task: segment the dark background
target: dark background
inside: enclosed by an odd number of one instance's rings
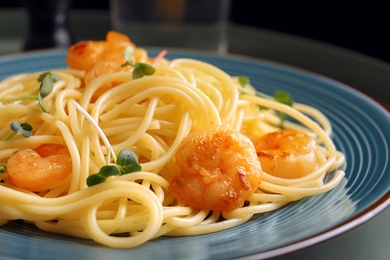
[[[362,53],[384,61],[390,62],[390,50],[389,52],[390,41],[388,37],[390,21],[387,6],[384,0],[381,5],[378,2],[369,4],[365,1],[360,3],[354,1],[349,4],[332,3],[331,1],[312,1],[307,4],[299,4],[295,1],[266,1],[232,0],[231,5],[230,18],[230,22],[242,25],[246,25],[295,35],[327,43]],[[72,0],[72,9],[109,9],[109,0]],[[23,7],[23,1],[31,1],[29,0],[0,0],[0,7]]]
[[[317,40],[353,50],[384,60],[390,61],[390,49],[389,31],[390,19],[389,10],[385,2],[372,4],[368,4],[367,1],[350,1],[351,5],[343,5],[332,3],[332,1],[310,1],[311,4],[299,6],[295,1],[259,1],[260,8],[254,8],[254,1],[245,1],[233,0],[231,15],[231,20],[236,23],[250,25],[296,35]]]

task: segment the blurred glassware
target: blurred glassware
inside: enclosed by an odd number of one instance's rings
[[[51,48],[65,48],[71,45],[73,41],[68,25],[69,11],[73,0],[24,0],[22,2],[28,13],[28,33],[23,50],[29,50]]]
[[[113,29],[128,35],[136,45],[146,47],[166,47],[198,49],[214,51],[220,54],[226,53],[227,49],[227,26],[229,15],[230,0],[145,0],[141,1],[137,0],[110,0],[110,12],[112,25]]]

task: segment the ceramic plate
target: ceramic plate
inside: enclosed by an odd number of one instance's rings
[[[328,78],[290,67],[265,61],[235,56],[222,57],[210,54],[186,51],[170,51],[167,58],[171,59],[182,57],[199,59],[214,64],[233,76],[244,75],[249,77],[252,84],[261,91],[271,95],[277,90],[284,90],[290,92],[296,102],[305,103],[321,110],[330,120],[333,126],[333,139],[338,149],[346,155],[346,163],[345,167],[346,177],[341,185],[328,193],[303,199],[270,213],[257,215],[243,225],[227,230],[211,234],[187,237],[164,237],[156,239],[134,249],[115,249],[104,247],[91,241],[60,235],[46,233],[16,220],[0,228],[0,259],[25,259],[29,258],[46,259],[147,259],[151,258],[166,259],[213,259],[240,258],[254,255],[258,258],[277,256],[315,244],[344,232],[366,221],[386,207],[389,203],[388,195],[390,187],[389,143],[390,137],[390,114],[370,99],[351,88]],[[0,59],[0,78],[19,73],[41,71],[57,68],[65,67],[65,51],[44,51],[4,57]],[[150,50],[150,55],[155,55],[158,50]]]

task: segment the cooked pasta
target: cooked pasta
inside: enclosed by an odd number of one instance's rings
[[[48,95],[39,92],[40,84],[37,80],[44,72],[16,75],[3,80],[0,85],[0,160],[4,165],[0,174],[0,225],[13,220],[21,219],[45,231],[95,240],[99,243],[116,248],[133,248],[159,236],[182,236],[202,234],[220,231],[245,223],[254,215],[275,210],[293,201],[332,190],[342,180],[344,173],[336,169],[345,162],[343,154],[337,150],[331,139],[331,125],[325,116],[315,108],[296,103],[290,106],[266,97],[256,96],[256,89],[249,84],[241,85],[238,75],[229,75],[217,67],[199,60],[183,59],[168,60],[162,57],[149,57],[146,50],[133,46],[133,65],[140,63],[148,64],[156,70],[152,73],[134,79],[135,66],[120,66],[112,65],[110,73],[89,73],[89,69],[76,68],[54,69],[49,72],[60,79],[53,80],[53,88]],[[181,174],[175,158],[186,137],[197,131],[201,131],[211,126],[221,126],[245,136],[244,140],[250,140],[249,149],[263,136],[285,128],[294,129],[315,141],[312,152],[315,167],[303,175],[289,178],[277,176],[263,170],[265,162],[258,169],[261,178],[241,205],[231,210],[195,207],[180,199],[180,191],[175,193],[171,183]],[[88,185],[87,178],[97,173],[105,166],[114,164],[122,150],[133,152],[141,169],[129,173],[110,176],[97,185]],[[31,125],[32,136],[26,138],[20,132],[13,134],[9,126],[15,121]],[[42,150],[53,150],[54,158],[49,162],[43,159]],[[222,148],[214,147],[221,158],[226,156]],[[38,179],[40,173],[55,178],[51,186],[49,177]],[[49,170],[42,173],[46,168],[55,169],[60,173],[54,176]],[[337,171],[330,180],[326,181],[325,175]],[[41,100],[27,97],[42,95]],[[38,171],[33,164],[42,164]],[[286,115],[284,120],[279,113]]]

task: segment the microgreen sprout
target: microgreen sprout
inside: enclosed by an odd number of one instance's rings
[[[20,121],[16,120],[10,124],[10,128],[15,132],[20,134],[27,138],[31,136],[32,136],[32,126],[29,124],[25,122],[24,123],[20,123]]]
[[[246,87],[244,86],[249,85],[250,82],[248,77],[244,76],[239,76],[238,79],[239,82],[242,87]]]
[[[60,79],[57,75],[53,74],[50,72],[46,72],[44,73],[39,75],[39,76],[37,80],[41,83],[39,89],[38,96],[32,95],[23,96],[11,98],[0,98],[0,102],[7,102],[7,103],[16,101],[25,100],[37,100],[43,111],[47,113],[47,111],[44,104],[43,99],[47,96],[52,92],[54,83],[58,81]]]
[[[11,133],[10,133],[1,140],[4,141],[8,140],[17,134],[21,134],[23,136],[27,138],[32,136],[32,126],[26,122],[22,123],[20,121],[16,120],[15,119],[12,123],[11,121],[10,127],[12,131]]]
[[[141,78],[142,77],[146,75],[150,75],[154,74],[155,70],[156,69],[146,63],[138,63],[134,65],[133,74],[132,72],[133,79]]]
[[[41,82],[40,89],[39,87],[38,101],[43,111],[47,113],[47,111],[44,104],[43,99],[44,98],[50,94],[52,92],[54,83],[58,81],[59,79],[59,77],[55,75],[50,72],[45,72],[38,77],[38,82]]]
[[[284,91],[276,91],[274,95],[274,99],[278,102],[286,105],[291,106],[293,105],[293,100],[288,92]],[[282,126],[284,122],[286,117],[284,113],[280,112],[278,112],[279,117],[281,120],[281,126]]]
[[[254,95],[264,98],[268,99],[272,99],[278,102],[286,105],[291,106],[293,105],[293,100],[288,92],[284,91],[279,91],[275,92],[273,97],[267,95],[263,93],[258,91],[252,92],[246,88],[250,83],[250,81],[248,77],[244,76],[239,76],[238,79],[239,85],[239,89],[243,94]],[[281,124],[282,126],[285,120],[285,114],[281,112],[278,112],[278,115],[281,120]],[[266,107],[260,106],[258,107],[261,109],[267,109]]]
[[[110,161],[110,157],[111,155],[115,156],[113,152],[113,150],[111,144],[110,144],[108,139],[105,135],[103,131],[98,124],[90,114],[79,104],[76,101],[72,100],[72,102],[77,110],[81,112],[87,120],[88,120],[98,133],[101,138],[102,138],[103,142],[105,145],[108,152],[108,158],[107,163],[111,162]]]
[[[102,167],[99,172],[88,176],[87,180],[87,184],[89,187],[97,184],[105,182],[108,177],[113,176],[119,176],[130,173],[140,171],[142,168],[138,161],[137,157],[131,150],[122,149],[118,155],[115,165],[107,165]]]
[[[240,76],[238,77],[239,87],[239,91],[244,94],[253,95],[254,95],[265,98],[270,99],[271,97],[263,93],[258,91],[254,91],[253,89],[249,89],[248,86],[250,85],[250,81],[248,77],[246,76]]]
[[[138,164],[138,160],[136,155],[131,151],[124,149],[120,151],[116,159],[113,149],[103,131],[98,124],[88,112],[81,106],[77,102],[73,100],[73,103],[78,111],[80,111],[91,124],[95,128],[102,139],[108,151],[107,160],[107,165],[103,166],[99,171],[100,172],[90,175],[87,179],[87,185],[90,186],[105,182],[108,177],[118,175],[122,175],[128,173],[139,171],[143,168]],[[112,156],[116,164],[110,164],[111,160],[111,156]]]
[[[126,61],[123,65],[122,63],[122,67],[126,66],[130,65],[128,66],[133,66],[133,53],[134,49],[130,46],[126,47],[124,52],[124,56],[126,60]]]
[[[122,67],[127,66],[132,66],[133,68],[132,76],[134,80],[135,79],[141,78],[146,75],[151,75],[155,73],[155,68],[150,65],[146,63],[138,63],[134,64],[133,61],[133,47],[129,46],[125,48],[124,54],[126,61],[125,63],[121,65]]]
[[[275,91],[274,97],[275,101],[290,106],[294,105],[293,104],[293,100],[288,92],[284,91],[277,91],[276,93]]]
[[[5,173],[7,169],[6,166],[6,162],[5,164],[4,161],[2,166],[0,166],[0,173]]]

